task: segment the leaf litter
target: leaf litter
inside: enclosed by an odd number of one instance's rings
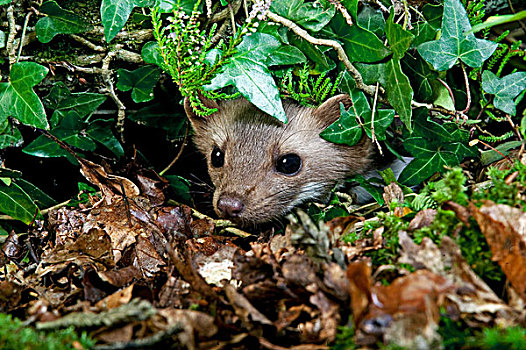
[[[3,244],[0,256],[4,265],[0,287],[0,308],[41,329],[54,329],[74,326],[96,339],[98,349],[140,348],[163,344],[191,349],[327,349],[336,340],[340,327],[346,325],[354,329],[354,342],[359,346],[373,346],[378,342],[391,343],[408,348],[433,349],[440,346],[442,338],[438,330],[441,316],[463,321],[473,327],[495,324],[505,327],[524,324],[524,302],[526,298],[526,214],[519,209],[487,201],[479,208],[472,204],[465,207],[452,202],[444,202],[466,224],[477,222],[508,281],[507,300],[503,300],[471,269],[453,239],[444,235],[439,246],[426,236],[416,245],[411,232],[432,225],[437,215],[436,209],[426,209],[416,213],[406,229],[398,232],[400,248],[397,263],[411,269],[394,271],[393,266],[383,265],[374,270],[366,253],[386,248],[385,227],[380,227],[351,243],[340,238],[364,224],[365,218],[358,216],[340,217],[319,225],[300,209],[291,219],[283,234],[266,239],[247,234],[239,237],[226,236],[213,219],[193,216],[192,209],[184,205],[164,205],[167,182],[153,173],[138,173],[133,180],[108,174],[100,165],[81,161],[83,175],[101,190],[102,198],[92,197],[90,205],[73,208],[59,208],[48,213],[47,227],[35,228],[25,236],[10,234]],[[384,191],[386,202],[403,201],[403,192],[393,184]],[[409,214],[407,207],[395,206],[391,212],[399,217]]]

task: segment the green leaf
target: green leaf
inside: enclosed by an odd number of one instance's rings
[[[0,30],[0,49],[1,49],[5,48],[6,44],[6,36],[4,31]]]
[[[25,193],[29,195],[33,202],[41,208],[48,208],[57,204],[57,202],[47,194],[31,183],[23,179],[19,178],[20,179],[16,179],[16,183]]]
[[[469,66],[475,68],[481,66],[483,62],[489,58],[496,49],[497,44],[493,42],[476,38],[473,33],[466,33],[471,30],[471,26],[466,11],[459,0],[445,0],[443,20],[442,21],[442,37],[438,40],[424,43],[418,46],[417,49],[421,56],[427,61],[432,64],[436,71],[443,71],[452,67],[459,59]]]
[[[78,93],[71,93],[67,87],[63,82],[57,82],[51,89],[49,94],[43,98],[44,106],[55,111],[50,121],[52,126],[56,126],[62,120],[65,115],[71,111],[75,111],[79,116],[81,118],[87,117],[97,110],[98,107],[105,101],[107,97],[101,94],[84,92]]]
[[[306,62],[306,58],[302,51],[296,47],[291,45],[282,45],[277,48],[267,60],[267,66],[286,65],[292,65]]]
[[[352,146],[359,142],[362,136],[362,129],[357,121],[357,117],[352,108],[347,111],[344,109],[343,104],[340,104],[340,118],[320,133],[321,137],[326,140],[338,144],[344,144]]]
[[[134,7],[148,7],[152,6],[157,2],[154,0],[102,0],[100,10],[102,25],[103,23],[105,37],[107,42],[110,42],[124,26],[128,18]]]
[[[385,203],[385,201],[383,197],[383,191],[384,193],[383,187],[378,187],[377,185],[375,186],[373,182],[368,179],[367,179],[362,175],[354,175],[354,176],[348,179],[347,181],[355,181],[359,183],[360,187],[361,187],[367,191],[377,203],[381,206]]]
[[[147,102],[153,99],[153,89],[160,77],[160,70],[156,66],[148,65],[139,68],[133,71],[130,71],[122,68],[117,71],[117,75],[118,81],[116,87],[122,91],[128,91],[132,89],[132,98],[135,103]]]
[[[352,105],[349,110],[353,115],[361,116],[363,119],[363,126],[366,133],[371,139],[372,135],[371,123],[372,117],[372,111],[368,101],[363,92],[357,89],[354,81],[348,72],[345,72],[340,86],[340,90],[348,94],[352,101]],[[383,141],[386,139],[385,131],[390,126],[394,119],[395,114],[394,110],[377,110],[374,117],[374,129],[375,135],[378,140]]]
[[[400,25],[393,22],[394,10],[392,10],[386,24],[386,28],[385,28],[388,41],[392,51],[393,51],[394,59],[401,59],[409,47],[411,43],[414,38],[414,35],[407,31],[403,29]]]
[[[96,149],[96,143],[84,135],[83,129],[84,125],[79,116],[76,112],[70,111],[64,118],[58,127],[55,128],[51,133],[62,141],[81,150],[92,151]],[[22,150],[24,153],[40,157],[68,157],[70,160],[71,155],[52,140],[42,134]]]
[[[37,207],[30,197],[18,186],[14,183],[8,186],[0,182],[0,211],[8,215],[14,219],[22,222],[28,225],[32,222],[37,213],[39,212]]]
[[[414,158],[402,172],[399,177],[399,181],[410,186],[418,184],[437,172],[445,172],[444,166],[452,167],[459,164],[466,157],[476,157],[478,153],[475,147],[467,147],[466,145],[469,138],[469,133],[459,128],[457,124],[452,122],[442,124],[442,125],[428,119],[428,111],[423,108],[415,109],[415,129],[413,136],[404,140],[404,147]]]
[[[455,155],[449,152],[444,152],[438,151],[429,158],[416,158],[407,165],[399,176],[399,182],[411,186],[417,185],[435,173],[445,171],[444,165],[450,167],[458,164]]]
[[[377,110],[374,116],[374,133],[376,138],[380,141],[386,141],[386,132],[387,128],[391,125],[394,119],[395,114],[395,110]],[[371,127],[372,115],[372,110],[371,112],[363,115],[364,119],[364,129],[368,137],[372,138],[372,131]]]
[[[493,72],[485,70],[482,75],[482,86],[485,92],[495,95],[493,102],[495,107],[513,116],[516,114],[516,107],[513,99],[521,93],[526,87],[526,72],[518,72],[510,74],[499,79]]]
[[[55,35],[60,34],[74,34],[84,32],[91,28],[91,26],[84,19],[72,12],[63,9],[54,1],[45,1],[39,9],[41,13],[47,14],[47,17],[40,18],[36,24],[35,29],[38,40],[43,43],[47,43],[52,40]]]
[[[0,149],[4,149],[8,147],[18,147],[22,145],[23,141],[22,135],[18,129],[14,127],[9,119],[5,119],[2,121],[0,121]]]
[[[112,132],[111,125],[112,127],[113,121],[111,120],[105,120],[99,119],[91,122],[86,130],[86,134],[92,139],[98,142],[103,145],[107,148],[117,156],[120,157],[124,155],[124,151],[122,146]]]
[[[412,115],[411,104],[413,93],[408,77],[402,71],[400,65],[400,61],[393,58],[387,62],[373,65],[369,64],[355,64],[361,74],[366,84],[372,84],[378,82],[385,88],[389,102],[394,107],[400,118],[408,130],[412,130],[411,122]]]
[[[212,79],[211,83],[203,87],[207,90],[214,90],[222,88],[229,85],[233,85],[243,96],[261,110],[276,118],[280,121],[286,123],[287,119],[279,96],[279,91],[267,67],[264,63],[268,57],[277,47],[281,45],[277,39],[270,35],[262,33],[253,33],[252,35],[244,37],[242,42],[238,45],[236,53],[232,56],[227,64],[223,67],[223,71]]]
[[[336,66],[335,62],[322,52],[318,46],[311,44],[305,40],[290,32],[289,33],[289,40],[291,44],[300,49],[309,60],[313,61],[316,65],[312,71],[316,72],[320,74],[331,70],[337,67]]]
[[[184,136],[187,119],[184,113],[179,112],[170,112],[166,110],[166,107],[160,104],[155,104],[143,108],[128,116],[128,119],[141,125],[144,125],[148,127],[159,128],[166,131],[168,140],[170,141],[180,139]]]
[[[400,61],[394,58],[383,64],[383,73],[380,77],[380,83],[384,86],[389,101],[399,115],[401,120],[409,131],[412,131],[411,120],[412,111],[411,107],[411,103],[413,96],[413,91],[408,78],[401,70]]]
[[[271,4],[271,10],[279,15],[291,20],[301,27],[317,32],[327,25],[327,24],[335,14],[335,7],[328,3],[324,2],[310,2],[306,3],[302,0],[274,0]]]
[[[415,95],[419,101],[431,102],[433,97],[433,89],[432,82],[435,81],[438,75],[435,71],[431,70],[428,64],[420,57],[415,57],[408,54],[403,59],[401,62],[403,68],[411,82],[411,86],[415,89]]]
[[[377,35],[377,36],[381,36],[384,34],[385,24],[385,20],[381,11],[366,5],[363,9],[358,15],[357,20],[357,24],[362,28]]]
[[[31,88],[41,82],[47,73],[49,69],[33,62],[22,62],[13,64],[10,73],[9,82],[5,83],[0,83],[0,121],[9,116],[14,117],[22,123],[31,126],[38,128],[45,129],[49,128],[43,105],[39,98]]]
[[[427,42],[436,39],[436,34],[438,30],[436,29],[427,22],[417,22],[410,31],[415,37],[411,44],[410,48],[414,48],[425,42]]]
[[[357,26],[349,26],[341,14],[337,13],[329,25],[339,37],[339,39],[343,44],[344,49],[348,57],[351,62],[376,62],[382,60],[390,54],[390,50],[384,46],[382,42],[375,34]]]
[[[443,6],[442,4],[434,5],[436,4],[426,3],[422,8],[422,12],[426,20],[433,28],[438,29],[441,27],[442,20],[443,14]]]
[[[11,0],[0,0],[0,6],[6,5],[11,3],[13,1]]]
[[[141,50],[141,56],[146,63],[150,64],[154,64],[162,68],[164,62],[162,58],[158,49],[159,48],[159,44],[155,41],[152,41],[148,42],[144,45],[143,46]]]
[[[165,175],[165,177],[169,182],[170,186],[175,190],[176,196],[186,203],[192,203],[192,198],[190,194],[190,185],[189,181],[182,177],[177,175]]]

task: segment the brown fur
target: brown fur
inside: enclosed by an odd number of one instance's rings
[[[217,207],[218,199],[222,196],[240,199],[244,205],[244,209],[236,220],[242,224],[255,224],[269,221],[287,213],[295,206],[308,200],[319,199],[326,199],[331,189],[348,175],[365,172],[372,167],[372,147],[369,139],[365,137],[356,145],[352,147],[330,143],[322,139],[319,135],[322,130],[339,118],[341,101],[347,109],[352,103],[347,95],[340,95],[332,98],[316,109],[304,107],[292,101],[284,101],[283,106],[289,120],[285,125],[259,110],[244,99],[222,102],[218,107],[219,111],[205,119],[195,116],[187,102],[185,108],[195,131],[194,142],[207,159],[209,174],[216,188],[213,200],[215,211],[220,214]],[[276,160],[282,155],[293,152],[302,158],[302,168],[296,175],[288,176],[277,172],[274,167]],[[224,152],[224,166],[215,169],[211,164],[211,154],[215,145]]]

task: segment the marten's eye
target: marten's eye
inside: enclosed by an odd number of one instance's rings
[[[211,154],[211,163],[213,167],[218,168],[222,167],[224,164],[224,153],[216,146],[214,146],[214,147]]]
[[[275,167],[277,171],[283,174],[288,175],[294,175],[301,169],[302,163],[301,158],[296,154],[290,153],[292,154],[286,154],[278,158]]]

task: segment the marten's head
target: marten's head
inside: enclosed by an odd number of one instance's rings
[[[326,199],[332,188],[347,176],[369,170],[371,165],[372,146],[368,138],[364,137],[357,145],[351,147],[330,143],[319,136],[320,132],[340,117],[340,102],[348,109],[352,103],[348,95],[339,95],[330,99],[317,108],[308,108],[291,101],[284,101],[283,106],[289,122],[285,125],[260,110],[243,98],[219,103],[209,100],[205,101],[206,106],[219,109],[214,115],[204,118],[195,115],[187,99],[184,106],[195,132],[194,143],[207,159],[209,174],[216,188],[213,198],[213,205],[216,212],[220,217],[230,219],[245,226],[270,221],[287,213],[295,206],[309,200]]]

